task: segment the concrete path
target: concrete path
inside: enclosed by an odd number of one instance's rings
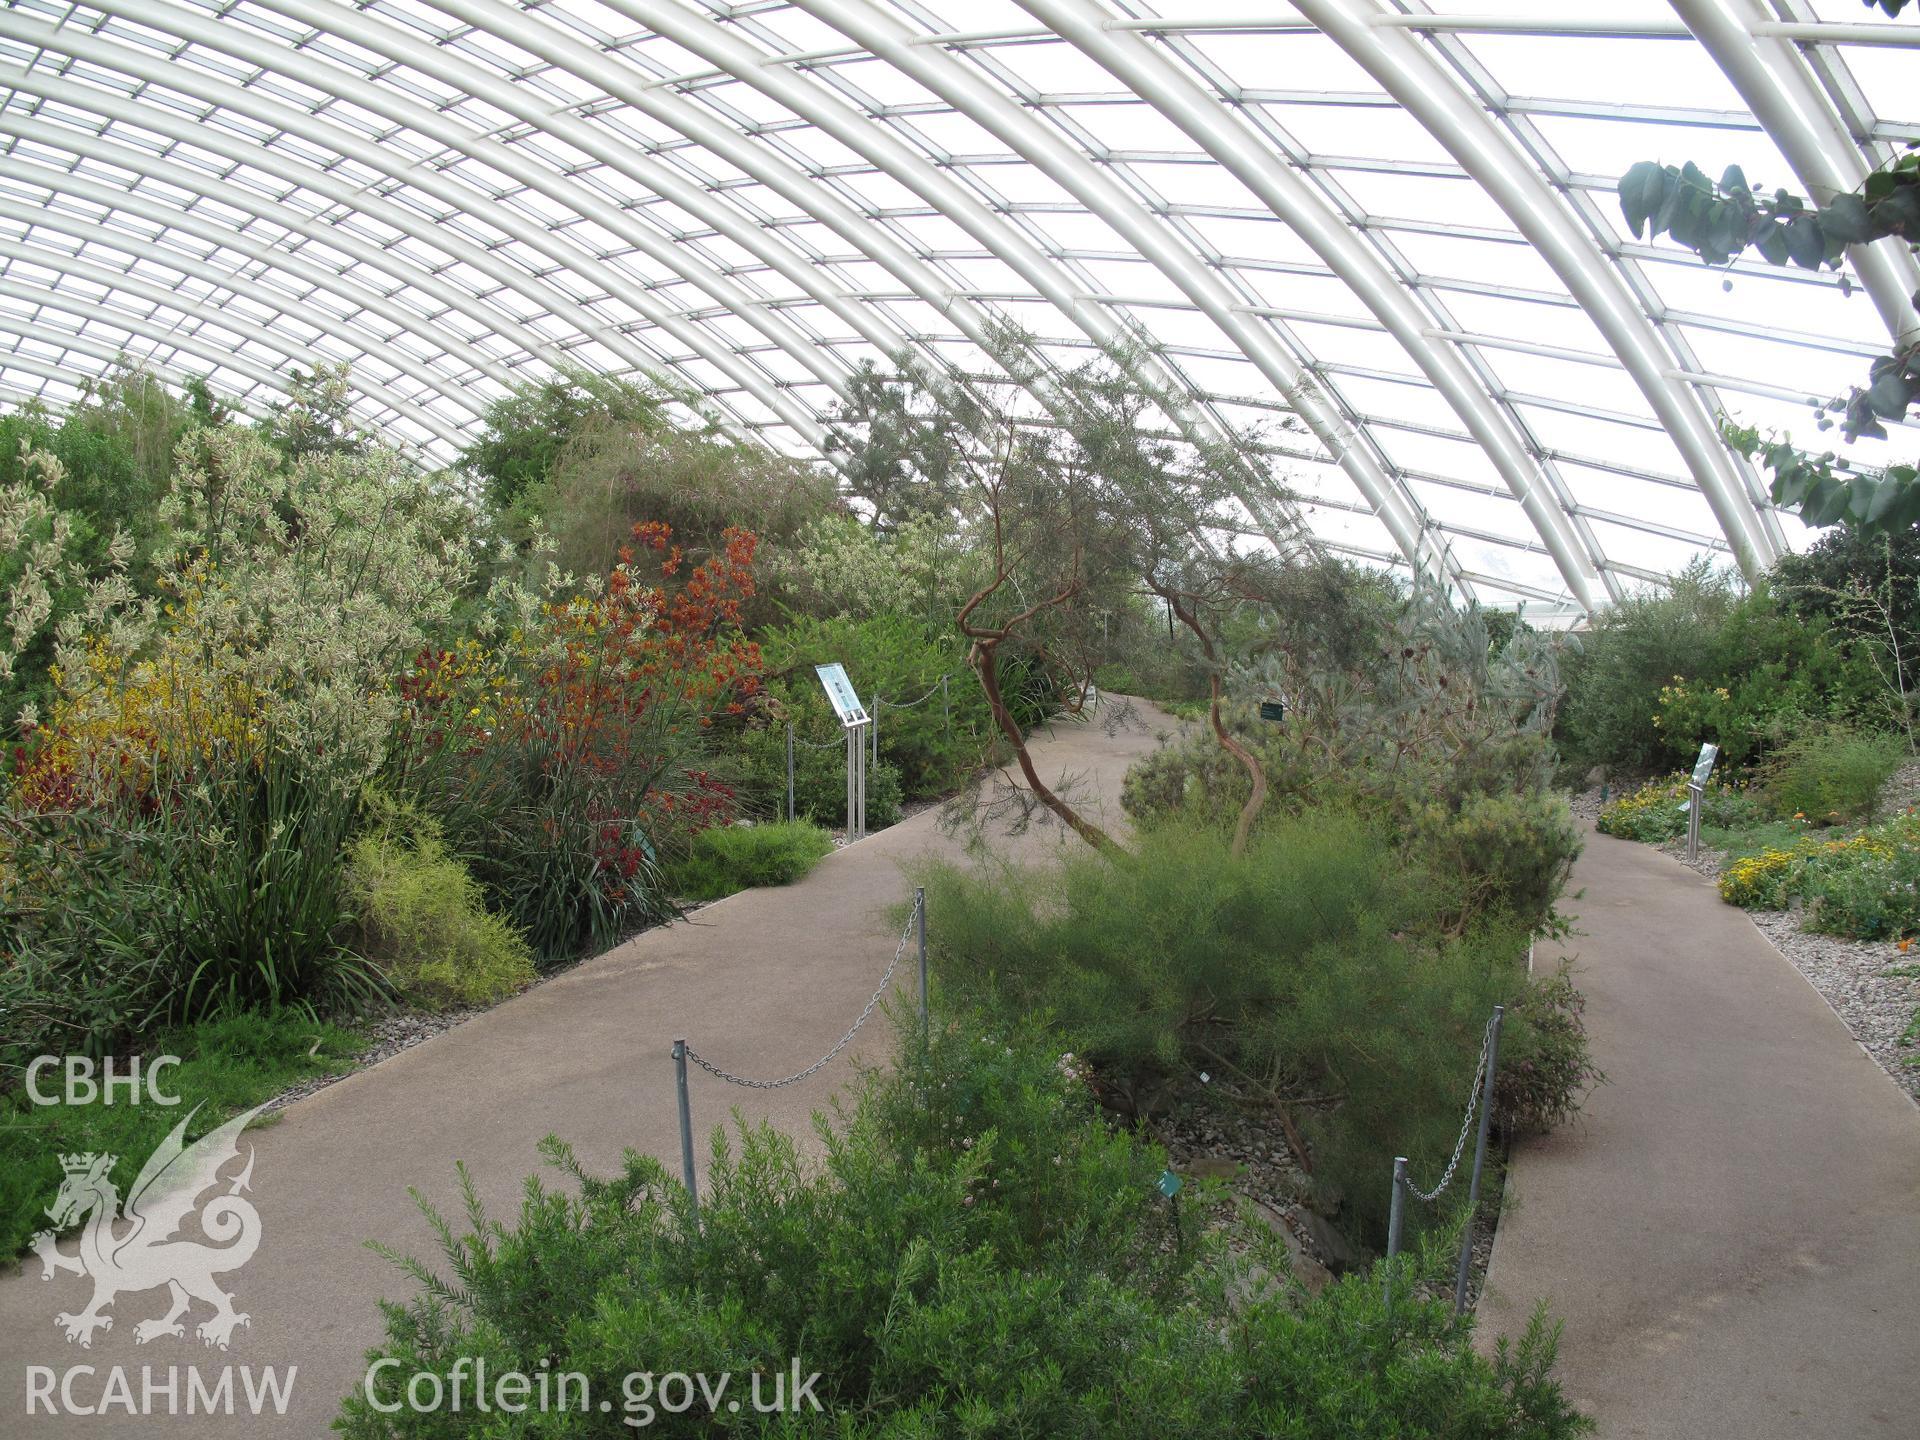
[[[1593,834],[1574,874],[1578,934],[1563,949],[1576,958],[1597,1060],[1611,1080],[1590,1097],[1582,1123],[1517,1150],[1481,1313],[1486,1334],[1517,1331],[1538,1298],[1566,1321],[1561,1375],[1572,1399],[1599,1420],[1601,1440],[1871,1440],[1920,1434],[1920,1111],[1859,1047],[1816,991],[1708,881],[1649,847]],[[1536,963],[1558,962],[1544,946]]]
[[[69,1273],[43,1284],[38,1261],[0,1279],[0,1436],[323,1438],[342,1395],[362,1381],[365,1350],[382,1338],[377,1297],[412,1298],[415,1286],[362,1245],[370,1238],[437,1260],[433,1237],[406,1193],[413,1186],[450,1217],[459,1215],[455,1161],[467,1162],[494,1217],[514,1219],[524,1177],[544,1169],[535,1147],[550,1132],[570,1141],[588,1168],[611,1174],[626,1146],[678,1161],[671,1040],[679,1034],[735,1073],[770,1078],[792,1073],[823,1055],[861,1011],[894,952],[900,925],[887,911],[911,898],[902,862],[952,848],[929,811],[827,858],[798,886],[742,893],[637,939],[461,1026],[289,1107],[279,1123],[248,1135],[258,1154],[251,1181],[264,1237],[253,1260],[221,1280],[251,1320],[223,1355],[188,1337],[135,1346],[134,1326],[166,1309],[165,1291],[126,1294],[113,1308],[117,1324],[87,1351],[64,1341],[53,1316],[85,1306],[91,1286]],[[189,1365],[212,1387],[225,1366],[246,1367],[299,1367],[285,1415],[167,1419],[164,1392],[151,1403],[161,1417],[50,1418],[28,1413],[29,1366],[52,1367],[60,1380],[81,1364],[96,1372],[73,1377],[73,1401],[97,1407],[111,1367],[123,1367],[138,1408],[145,1366],[161,1384],[175,1366],[179,1408],[187,1406]],[[1102,723],[1063,724],[1032,747],[1043,777],[1078,776],[1082,809],[1112,827],[1124,824],[1116,803],[1125,769],[1177,723],[1141,704],[1136,725],[1110,734]],[[892,1032],[878,1013],[850,1050],[807,1082],[774,1092],[727,1087],[695,1071],[690,1095],[698,1134],[727,1122],[730,1108],[801,1134],[849,1075],[852,1055],[886,1056]],[[999,846],[1037,856],[1064,842],[1062,827],[1049,824]],[[118,1167],[124,1184],[145,1156]]]

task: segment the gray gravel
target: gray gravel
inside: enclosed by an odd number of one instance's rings
[[[1863,1048],[1916,1103],[1920,1103],[1920,1046],[1900,1039],[1920,1009],[1920,947],[1902,955],[1892,943],[1858,941],[1801,931],[1798,916],[1791,912],[1752,911],[1748,918],[1827,1000]]]
[[[376,1019],[366,1026],[368,1045],[355,1059],[351,1069],[340,1074],[314,1076],[281,1093],[264,1108],[269,1114],[332,1085],[352,1073],[369,1068],[404,1050],[451,1029],[482,1012],[476,1008],[441,1012],[402,1011]]]

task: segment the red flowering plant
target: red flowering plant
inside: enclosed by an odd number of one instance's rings
[[[759,647],[740,630],[743,605],[754,595],[754,534],[731,527],[714,553],[690,568],[668,525],[637,524],[615,570],[589,592],[544,608],[533,631],[518,631],[493,648],[473,639],[420,656],[403,690],[409,705],[403,760],[406,784],[434,812],[501,905],[549,960],[570,956],[670,913],[657,871],[662,857],[735,812],[735,794],[707,766],[714,723],[744,713],[760,691]]]

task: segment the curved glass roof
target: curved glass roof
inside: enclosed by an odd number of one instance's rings
[[[1012,320],[1064,364],[1130,331],[1156,340],[1198,427],[1274,424],[1301,516],[1330,548],[1381,562],[1431,565],[1484,601],[1581,612],[1715,550],[1755,571],[1805,535],[1715,434],[1716,416],[1806,431],[1809,403],[1845,391],[1913,313],[1920,268],[1895,244],[1854,253],[1851,280],[1740,260],[1724,271],[1625,234],[1612,186],[1634,160],[1740,164],[1756,186],[1827,196],[1920,136],[1920,26],[1842,0],[1504,0],[1440,0],[738,0],[109,0],[8,0],[0,26],[0,397],[67,403],[122,354],[263,409],[296,367],[350,360],[360,421],[444,463],[506,387],[562,364],[658,374],[703,393],[728,427],[806,454],[853,368],[907,348],[970,367],[996,320]]]

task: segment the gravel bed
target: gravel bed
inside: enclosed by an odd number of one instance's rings
[[[1906,763],[1896,770],[1881,792],[1879,810],[1880,816],[1891,816],[1920,804],[1920,760],[1914,760]]]
[[[368,1045],[354,1060],[352,1068],[339,1074],[315,1076],[301,1082],[278,1095],[264,1107],[264,1113],[272,1113],[298,1100],[311,1096],[353,1073],[370,1068],[400,1052],[450,1030],[481,1013],[478,1008],[443,1012],[403,1011],[377,1018],[367,1025]]]
[[[1759,930],[1827,1000],[1857,1041],[1907,1095],[1920,1104],[1920,1046],[1900,1039],[1920,1011],[1920,949],[1904,955],[1890,942],[1867,942],[1804,932],[1793,912],[1751,911],[1749,917]],[[1903,975],[1888,972],[1902,969],[1915,973]]]

